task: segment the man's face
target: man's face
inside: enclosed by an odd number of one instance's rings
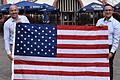
[[[19,13],[17,6],[13,5],[12,7],[11,5],[9,12],[11,16],[13,19],[17,19],[18,17],[18,11]]]
[[[108,18],[112,16],[113,12],[113,8],[110,6],[105,6],[104,13],[105,17]]]

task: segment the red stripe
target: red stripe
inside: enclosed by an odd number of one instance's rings
[[[53,66],[65,66],[78,67],[93,67],[91,66],[98,67],[109,67],[109,64],[107,63],[101,63],[103,62],[99,63],[101,62],[87,63],[77,63],[73,62],[75,63],[69,62],[71,63],[63,62],[46,62],[34,61],[30,61],[20,60],[16,60],[15,59],[14,64],[22,64],[35,65],[40,65]]]
[[[66,54],[58,54],[57,57],[62,58],[107,58],[108,56],[108,54],[68,54],[70,55]]]
[[[61,39],[74,40],[108,40],[108,36],[107,35],[103,35],[91,36],[84,36],[72,35],[59,35],[58,34],[57,39]]]
[[[67,76],[96,76],[105,77],[109,77],[109,75],[110,77],[109,72],[92,72],[88,71],[82,72],[73,72],[59,71],[52,71],[38,70],[14,70],[15,74],[37,74],[41,75],[39,74],[46,75],[54,75]]]
[[[109,46],[106,44],[102,44],[90,45],[86,45],[72,44],[57,44],[57,48],[60,49],[108,49]]]
[[[81,26],[71,25],[73,26],[67,25],[59,25],[58,24],[57,29],[62,30],[79,30],[90,31],[103,30],[108,30],[108,27],[107,26],[103,27],[99,28],[101,27],[93,26]]]

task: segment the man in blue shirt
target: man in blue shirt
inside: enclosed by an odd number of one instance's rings
[[[104,18],[99,19],[96,25],[97,26],[101,26],[99,27],[104,26],[108,26],[108,34],[109,48],[109,55],[108,56],[110,68],[110,80],[113,80],[113,62],[114,56],[118,47],[119,43],[120,33],[120,25],[119,21],[118,21],[114,18],[113,18],[112,14],[113,16],[113,8],[110,4],[106,4],[104,8]]]
[[[22,16],[18,15],[19,11],[17,6],[15,5],[11,5],[9,10],[10,16],[10,17],[4,24],[4,35],[5,49],[7,53],[9,59],[12,60],[13,59],[12,56],[12,47],[14,43],[14,38],[15,28],[17,23],[29,23],[29,21],[26,16],[20,15]]]

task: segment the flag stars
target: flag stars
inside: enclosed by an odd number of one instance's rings
[[[27,50],[30,50],[28,47]]]
[[[26,53],[26,51],[23,51],[23,53]]]
[[[41,27],[38,28],[41,29]]]
[[[28,45],[30,42],[27,42]]]
[[[40,46],[36,46],[39,48],[40,48]]]
[[[36,49],[33,50],[36,51]]]
[[[46,31],[42,30],[43,33]]]
[[[46,27],[46,31],[48,28],[49,27]]]
[[[47,46],[44,47],[47,48]]]
[[[34,34],[32,31],[31,34]]]
[[[40,52],[37,52],[37,54],[40,54]]]
[[[30,53],[33,54],[32,50]]]
[[[44,36],[41,37],[44,38]]]
[[[23,41],[19,41],[22,43],[23,43]]]
[[[17,32],[20,33],[20,31]]]
[[[49,49],[48,51],[50,52],[52,50]]]
[[[38,43],[34,42],[35,45]]]
[[[26,38],[23,39],[26,40]]]
[[[17,45],[16,43],[16,47],[17,47],[19,48],[15,51],[18,52],[20,55],[20,53],[22,54],[23,52],[23,55],[29,55],[38,56],[36,55],[41,56],[45,56],[43,55],[48,56],[54,56],[55,54],[54,50],[56,50],[56,37],[55,39],[56,35],[56,31],[53,31],[57,28],[50,28],[47,26],[41,26],[43,25],[37,26],[29,26],[24,25],[24,27],[25,28],[20,27],[20,29],[19,27],[20,31],[17,31],[18,37],[17,35],[17,39],[20,39],[16,41],[18,41]],[[20,30],[24,30],[24,32],[22,31]],[[26,29],[25,27],[26,26]],[[21,34],[18,34],[19,33]]]
[[[21,30],[24,30],[22,27]]]
[[[26,34],[28,32],[25,31],[24,33]]]
[[[23,37],[23,35],[20,36]]]
[[[49,34],[46,33],[45,35],[47,36]]]
[[[51,54],[54,55],[54,53]]]
[[[17,39],[19,40],[21,38],[18,37]]]
[[[54,36],[55,36],[55,34],[51,34]]]
[[[37,40],[40,41],[40,39]]]
[[[17,26],[20,27],[20,25]]]
[[[26,45],[27,44],[24,44],[24,48]]]
[[[16,45],[19,46],[19,44]]]
[[[20,47],[21,50],[24,48]]]
[[[41,45],[44,45],[44,43],[41,43]]]
[[[19,50],[16,51],[19,52]]]
[[[25,29],[27,27],[25,24]]]
[[[30,29],[27,30],[30,31]]]
[[[33,39],[30,40],[33,41]]]
[[[47,52],[44,53],[47,54]]]
[[[52,49],[54,49],[54,46],[52,46]]]
[[[31,27],[34,28],[34,26]]]
[[[42,48],[41,51],[44,51]]]
[[[55,28],[52,29],[55,30]]]
[[[50,45],[51,45],[51,43],[47,44]]]
[[[47,42],[47,40],[44,41]]]
[[[30,37],[30,35],[27,36]]]
[[[55,42],[55,40],[52,40],[52,42]]]
[[[33,47],[33,45],[30,46]]]
[[[51,33],[51,31],[48,32]]]
[[[51,39],[51,37],[48,38]]]

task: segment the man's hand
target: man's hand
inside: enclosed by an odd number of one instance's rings
[[[12,55],[13,54],[7,54],[8,58],[12,61],[13,60]]]
[[[16,22],[16,24],[21,23],[23,23],[19,20],[21,19],[17,19]]]
[[[99,27],[103,27],[108,25],[100,24]]]
[[[108,58],[108,59],[112,58],[113,54],[114,53],[109,53]]]

